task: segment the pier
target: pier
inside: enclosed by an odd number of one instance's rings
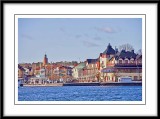
[[[26,87],[29,86],[39,86],[43,87],[54,86],[142,86],[142,81],[135,81],[131,82],[89,82],[81,83],[83,82],[78,83],[80,82],[74,83],[27,83],[29,84],[23,83],[19,83],[19,87],[22,86]]]
[[[30,86],[36,86],[37,87],[38,86],[43,87],[56,86],[63,86],[63,83],[47,83],[45,84],[23,84],[24,87],[27,86],[25,87]]]
[[[98,83],[64,83],[63,86],[142,86],[142,82],[130,82],[126,83],[116,82],[105,82],[101,83],[97,82]]]
[[[63,83],[63,86],[100,86],[100,83],[96,82],[98,83]]]

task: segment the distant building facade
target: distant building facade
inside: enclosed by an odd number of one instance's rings
[[[135,54],[134,51],[135,50],[129,51],[121,50],[123,51],[118,52],[117,50],[115,53],[115,55],[111,55],[108,57],[107,58],[106,63],[106,67],[101,69],[101,78],[103,81],[104,82],[115,82],[117,81],[119,77],[130,77],[134,80],[142,80],[142,55]]]
[[[109,43],[106,50],[102,53],[100,53],[100,61],[99,59],[100,63],[100,79],[101,81],[104,80],[104,76],[105,78],[107,74],[106,73],[102,73],[101,71],[106,68],[107,68],[107,64],[108,64],[110,58],[115,56],[116,51],[115,53],[115,51],[110,44],[111,43]]]
[[[74,79],[78,79],[79,78],[81,74],[80,75],[80,70],[81,70],[86,66],[85,63],[86,62],[82,62],[77,65],[78,66],[73,67],[72,71],[72,75]]]
[[[133,51],[135,50],[129,51],[124,51],[126,50],[119,51],[115,48],[114,50],[111,45],[109,43],[106,49],[103,53],[100,53],[98,58],[94,59],[86,59],[86,61],[78,63],[75,61],[70,62],[64,61],[65,62],[48,63],[48,59],[46,54],[44,55],[43,62],[32,63],[32,64],[28,63],[18,64],[18,77],[23,77],[25,73],[26,74],[32,76],[46,77],[47,79],[54,80],[58,81],[59,80],[66,82],[70,80],[75,80],[79,82],[115,82],[117,81],[119,77],[130,77],[134,80],[142,80],[142,54],[137,54]]]
[[[47,63],[48,65],[48,59],[46,53],[43,60],[43,65],[44,67]]]

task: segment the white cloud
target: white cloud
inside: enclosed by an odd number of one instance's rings
[[[115,29],[111,27],[107,27],[99,28],[96,27],[96,30],[101,31],[107,33],[115,33],[117,31]]]

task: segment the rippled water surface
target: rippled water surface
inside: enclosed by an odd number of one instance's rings
[[[19,87],[18,90],[18,100],[21,101],[142,101],[142,86],[63,86],[61,87]]]

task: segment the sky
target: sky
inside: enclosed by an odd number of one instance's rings
[[[102,53],[107,47],[109,42],[113,48],[118,47],[124,44],[128,44],[132,45],[136,53],[140,49],[142,49],[142,18],[18,18],[18,63],[25,63],[42,62],[46,52],[49,62],[68,61],[84,61],[87,59],[98,58],[100,53]]]

